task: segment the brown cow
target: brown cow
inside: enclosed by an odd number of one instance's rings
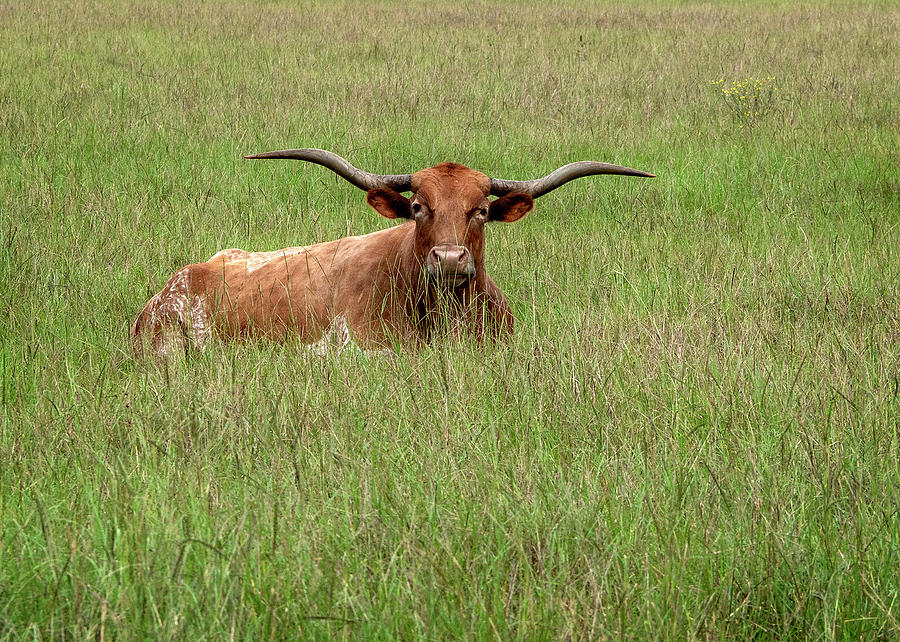
[[[311,245],[263,253],[232,249],[219,251],[206,262],[188,265],[176,272],[161,291],[149,300],[132,327],[131,338],[138,353],[148,347],[157,357],[205,345],[213,335],[228,339],[262,336],[278,340],[293,335],[309,344],[336,334],[346,344],[351,337],[363,349],[416,344],[451,326],[473,330],[477,336],[494,336],[513,331],[513,318],[507,301],[486,271],[484,260],[484,229],[487,221],[514,222],[533,209],[533,200],[573,179],[601,173],[648,177],[654,175],[625,167],[587,161],[567,164],[546,177],[529,181],[502,181],[455,163],[443,163],[410,175],[378,175],[362,172],[332,152],[302,148],[255,155],[246,158],[293,159],[321,164],[367,192],[366,202],[383,217],[409,221],[382,231]],[[409,199],[400,192],[413,192]]]

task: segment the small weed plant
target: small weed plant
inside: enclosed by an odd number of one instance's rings
[[[778,89],[774,75],[763,78],[750,77],[739,80],[734,80],[727,84],[724,78],[712,81],[712,84],[718,86],[722,97],[731,112],[740,122],[739,129],[745,126],[751,126],[774,110]]]

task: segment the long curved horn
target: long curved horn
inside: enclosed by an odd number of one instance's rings
[[[380,188],[389,188],[399,192],[411,190],[412,175],[382,175],[365,172],[355,167],[342,157],[332,152],[319,149],[306,148],[275,151],[244,156],[247,159],[288,159],[305,161],[321,165],[331,170],[358,188],[365,190]]]
[[[580,161],[565,165],[543,178],[524,181],[518,181],[490,178],[491,195],[501,196],[513,192],[519,192],[528,194],[535,198],[539,197],[551,191],[572,180],[593,175],[609,174],[655,178],[653,174],[630,168],[611,164],[591,161]]]

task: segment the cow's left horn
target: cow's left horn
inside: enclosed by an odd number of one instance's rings
[[[360,189],[367,190],[378,188],[389,188],[399,192],[411,190],[412,175],[380,175],[362,171],[352,165],[342,157],[332,152],[319,149],[306,148],[275,151],[244,156],[247,159],[289,159],[305,161],[321,165],[328,168]]]
[[[491,195],[501,196],[513,192],[525,193],[537,198],[551,191],[572,180],[586,176],[606,174],[655,178],[653,174],[630,168],[611,164],[591,161],[580,161],[565,165],[543,178],[524,181],[518,181],[490,178]]]

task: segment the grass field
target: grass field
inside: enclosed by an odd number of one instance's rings
[[[900,3],[627,3],[341,2],[67,2],[0,3],[0,639],[524,638],[529,639],[900,639],[900,109]],[[451,159],[501,178],[534,178],[579,158],[624,164],[659,174],[653,181],[614,177],[581,179],[545,196],[522,222],[488,229],[487,268],[510,300],[518,323],[513,340],[496,346],[449,340],[393,359],[351,352],[316,357],[298,345],[222,345],[161,367],[132,360],[126,334],[139,309],[176,269],[228,247],[267,250],[374,231],[392,224],[366,207],[362,193],[324,169],[292,162],[244,162],[242,154],[304,146],[329,148],[368,171],[406,173]]]

